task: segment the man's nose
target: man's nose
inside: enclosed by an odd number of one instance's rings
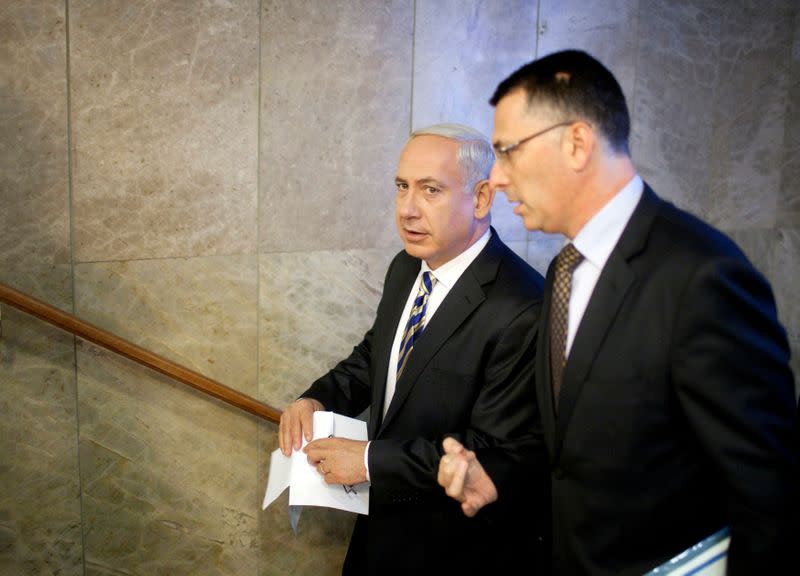
[[[490,186],[493,191],[503,191],[508,187],[509,183],[508,178],[499,161],[496,161],[491,169],[489,181]]]
[[[411,190],[407,190],[404,194],[398,195],[396,202],[396,208],[399,216],[406,218],[413,218],[418,214],[417,197],[415,193]]]

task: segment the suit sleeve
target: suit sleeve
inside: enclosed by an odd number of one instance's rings
[[[477,457],[497,487],[500,500],[511,500],[522,491],[536,489],[532,485],[534,476],[547,468],[534,381],[536,352],[540,307],[538,305],[527,310],[509,326],[492,354],[486,385],[473,409],[471,425],[461,439],[468,448],[476,451]]]
[[[770,567],[781,568],[789,555],[790,535],[797,533],[793,514],[797,500],[797,438],[793,379],[788,363],[789,351],[784,330],[778,322],[771,289],[761,275],[742,259],[727,259],[704,263],[695,273],[683,293],[670,354],[670,368],[678,398],[692,433],[719,477],[719,489],[724,495],[731,527],[731,542],[728,561],[729,574],[768,573]]]

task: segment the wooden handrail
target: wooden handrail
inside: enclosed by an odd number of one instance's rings
[[[251,397],[128,341],[37,299],[0,283],[0,302],[4,302],[86,340],[132,360],[142,365],[273,423],[279,423],[281,411],[262,403]]]

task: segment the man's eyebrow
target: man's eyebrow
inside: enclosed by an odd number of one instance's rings
[[[439,187],[444,187],[444,183],[441,182],[437,179],[433,177],[423,177],[425,178],[421,178],[418,182],[421,184],[434,184]]]
[[[414,181],[418,184],[426,185],[427,184],[434,184],[438,187],[445,187],[444,183],[433,177],[424,177]],[[402,183],[407,184],[408,180],[405,178],[396,175],[395,179],[395,183]]]

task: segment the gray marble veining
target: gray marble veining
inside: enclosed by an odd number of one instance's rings
[[[371,0],[292,3],[272,0],[262,2],[261,83],[261,139],[259,209],[259,248],[261,252],[372,248],[392,245],[396,236],[393,224],[394,202],[394,176],[398,156],[409,132],[413,7],[411,0]]]
[[[416,12],[413,111],[413,129],[441,122],[455,122],[469,125],[481,131],[491,140],[494,110],[489,104],[489,100],[499,82],[518,67],[534,57],[536,44],[535,30],[536,14],[529,2],[514,0],[502,3],[473,0],[466,2],[441,2],[434,0],[424,0],[416,3]],[[526,239],[527,235],[524,227],[503,194],[497,193],[492,208],[492,224],[505,242],[514,242]]]
[[[256,195],[258,111],[258,1],[252,0],[230,3],[163,2],[156,0],[131,3],[70,0],[72,140],[72,187],[75,260],[80,261],[249,253],[256,251]]]
[[[83,573],[81,530],[80,485],[78,474],[77,421],[74,345],[72,336],[12,308],[0,304],[2,315],[2,331],[0,335],[0,571],[4,574],[59,574],[79,576]]]

